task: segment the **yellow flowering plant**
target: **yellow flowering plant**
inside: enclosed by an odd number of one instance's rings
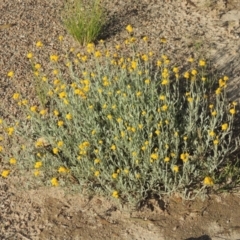
[[[38,105],[31,106],[27,104],[21,107],[32,118],[20,122],[16,132],[14,128],[6,127],[5,131],[9,138],[16,134],[23,136],[31,143],[16,163],[33,169],[34,175],[53,186],[60,186],[68,179],[74,178],[79,185],[93,191],[98,190],[115,198],[136,203],[154,194],[169,194],[177,192],[187,199],[194,197],[217,184],[219,172],[231,163],[231,157],[239,148],[239,138],[234,138],[232,133],[234,128],[235,114],[237,110],[236,103],[227,105],[226,91],[227,77],[222,77],[221,81],[210,79],[206,72],[207,68],[206,60],[200,59],[196,67],[192,61],[188,70],[184,70],[177,66],[171,66],[170,58],[165,54],[160,57],[148,50],[139,52],[136,44],[142,44],[146,46],[146,41],[132,41],[133,29],[130,25],[126,28],[131,38],[123,43],[129,51],[121,53],[122,44],[118,44],[114,52],[109,52],[91,43],[80,53],[75,54],[71,48],[72,59],[67,55],[65,62],[69,63],[62,68],[57,68],[60,61],[56,54],[51,54],[50,60],[52,68],[49,72],[39,71],[38,80],[43,82],[39,89],[44,92],[44,102],[40,97]],[[20,93],[14,96],[20,102],[22,97]],[[63,72],[69,72],[69,79],[65,79]],[[76,57],[81,63],[74,61]],[[43,76],[48,80],[42,81]],[[31,64],[35,66],[31,57]],[[36,156],[36,151],[41,152]]]

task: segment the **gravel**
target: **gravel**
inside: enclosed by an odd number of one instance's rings
[[[134,28],[134,33],[136,37],[148,36],[149,40],[148,46],[156,55],[167,54],[174,65],[186,67],[184,63],[191,56],[198,58],[203,57],[208,59],[213,73],[218,72],[219,76],[225,74],[230,77],[230,84],[228,90],[230,99],[239,101],[240,67],[240,32],[239,19],[240,4],[239,0],[225,1],[212,1],[212,5],[206,0],[125,0],[106,0],[104,4],[108,12],[108,23],[101,37],[105,40],[108,49],[114,49],[117,42],[124,40],[128,35],[125,28],[130,23]],[[1,0],[0,5],[0,109],[0,118],[10,119],[14,117],[19,117],[19,112],[12,100],[13,93],[19,90],[24,97],[30,97],[35,102],[34,82],[31,71],[32,67],[25,55],[30,51],[34,52],[37,60],[44,68],[48,69],[49,56],[52,52],[63,56],[73,45],[79,51],[83,50],[64,29],[60,15],[64,2],[60,0]],[[12,210],[11,205],[20,200],[14,198],[14,193],[7,188],[7,183],[0,183],[0,238],[4,239],[2,234],[4,230],[4,236],[11,238],[11,234],[19,233],[17,239],[34,239],[39,233],[41,226],[37,227],[32,224],[40,215],[40,211],[37,207],[31,212],[27,211],[29,203],[21,201],[22,211]],[[35,43],[40,40],[44,43],[44,47],[40,51],[36,50]],[[2,25],[16,23],[16,25],[2,30]],[[59,34],[65,37],[63,44],[58,41]],[[7,77],[8,71],[14,71],[14,78]],[[167,38],[167,44],[161,43],[160,38]]]

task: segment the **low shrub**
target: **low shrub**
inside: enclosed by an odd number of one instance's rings
[[[226,95],[226,86],[229,81],[227,75],[216,81],[207,75],[207,62],[201,59],[196,64],[190,63],[189,69],[184,71],[176,66],[172,66],[169,59],[166,55],[158,56],[151,51],[143,52],[138,52],[138,44],[148,39],[138,40],[131,35],[124,43],[117,45],[115,52],[109,52],[100,42],[101,50],[93,44],[88,44],[84,52],[70,55],[65,59],[61,59],[56,55],[50,55],[52,72],[46,73],[31,58],[37,83],[41,82],[39,94],[41,100],[38,105],[29,105],[26,100],[22,98],[20,93],[16,93],[13,97],[27,114],[26,121],[19,122],[16,128],[16,135],[23,139],[27,144],[24,149],[20,148],[10,155],[5,157],[6,162],[10,157],[18,159],[18,163],[21,168],[28,169],[38,178],[48,185],[64,185],[71,179],[80,188],[102,193],[135,204],[151,196],[177,193],[187,199],[195,198],[199,194],[205,193],[208,188],[218,183],[219,172],[231,165],[233,153],[239,149],[239,139],[233,138],[233,130],[236,111],[236,102],[228,103]],[[6,133],[10,138],[13,133],[9,126],[5,126]],[[58,68],[59,61],[65,62],[66,69]],[[121,53],[122,47],[127,48],[128,55]],[[70,78],[63,77],[66,70],[69,74]],[[128,26],[127,31],[133,32],[132,26]]]

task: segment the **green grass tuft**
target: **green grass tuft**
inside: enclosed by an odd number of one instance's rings
[[[101,32],[103,26],[104,26],[106,19],[104,10],[99,0],[92,0],[88,1],[78,0],[74,0],[71,2],[67,2],[65,6],[64,10],[62,14],[63,21],[65,26],[68,31],[80,44],[85,45],[88,43],[95,41]]]

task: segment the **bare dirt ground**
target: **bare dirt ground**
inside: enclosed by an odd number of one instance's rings
[[[240,215],[240,194],[229,194],[211,195],[206,200],[184,201],[178,197],[165,198],[161,200],[150,199],[140,210],[134,210],[99,196],[93,196],[89,198],[80,194],[66,194],[63,189],[55,188],[42,188],[35,190],[24,190],[8,189],[7,183],[1,183],[0,199],[1,197],[1,207],[0,239],[95,239],[158,240],[173,240],[177,239],[192,240],[220,240],[224,239],[235,240],[240,239],[240,227],[239,223]]]
[[[176,196],[159,200],[150,199],[141,209],[135,210],[99,196],[87,197],[83,195],[66,193],[63,189],[46,187],[28,190],[26,186],[27,178],[22,178],[14,175],[7,179],[0,179],[0,239],[124,239],[169,240],[173,239],[194,240],[235,240],[240,239],[240,195],[238,190],[233,193],[228,193],[208,196],[205,200],[185,201]],[[234,0],[155,0],[117,1],[105,1],[109,16],[109,22],[102,37],[106,42],[107,47],[114,48],[116,42],[126,38],[127,34],[124,27],[129,24],[133,25],[137,37],[148,36],[150,40],[149,47],[158,54],[166,53],[173,62],[181,66],[183,61],[192,56],[207,58],[212,65],[212,70],[220,75],[227,74],[230,78],[230,84],[228,88],[229,99],[239,101],[240,67],[240,0]],[[41,40],[45,46],[38,57],[41,64],[47,68],[49,53],[60,53],[71,46],[78,47],[72,38],[66,34],[59,17],[63,4],[62,0],[10,0],[0,0],[0,24],[17,23],[12,28],[0,29],[0,117],[17,116],[17,111],[12,103],[11,96],[19,87],[25,95],[34,96],[32,84],[31,67],[25,56],[28,51],[32,50],[36,41]],[[55,41],[60,34],[66,35],[64,42],[61,46]],[[10,81],[5,74],[11,70],[15,72],[16,78]],[[160,43],[160,38],[166,38],[167,42],[164,46]],[[0,171],[3,164],[0,158]]]

